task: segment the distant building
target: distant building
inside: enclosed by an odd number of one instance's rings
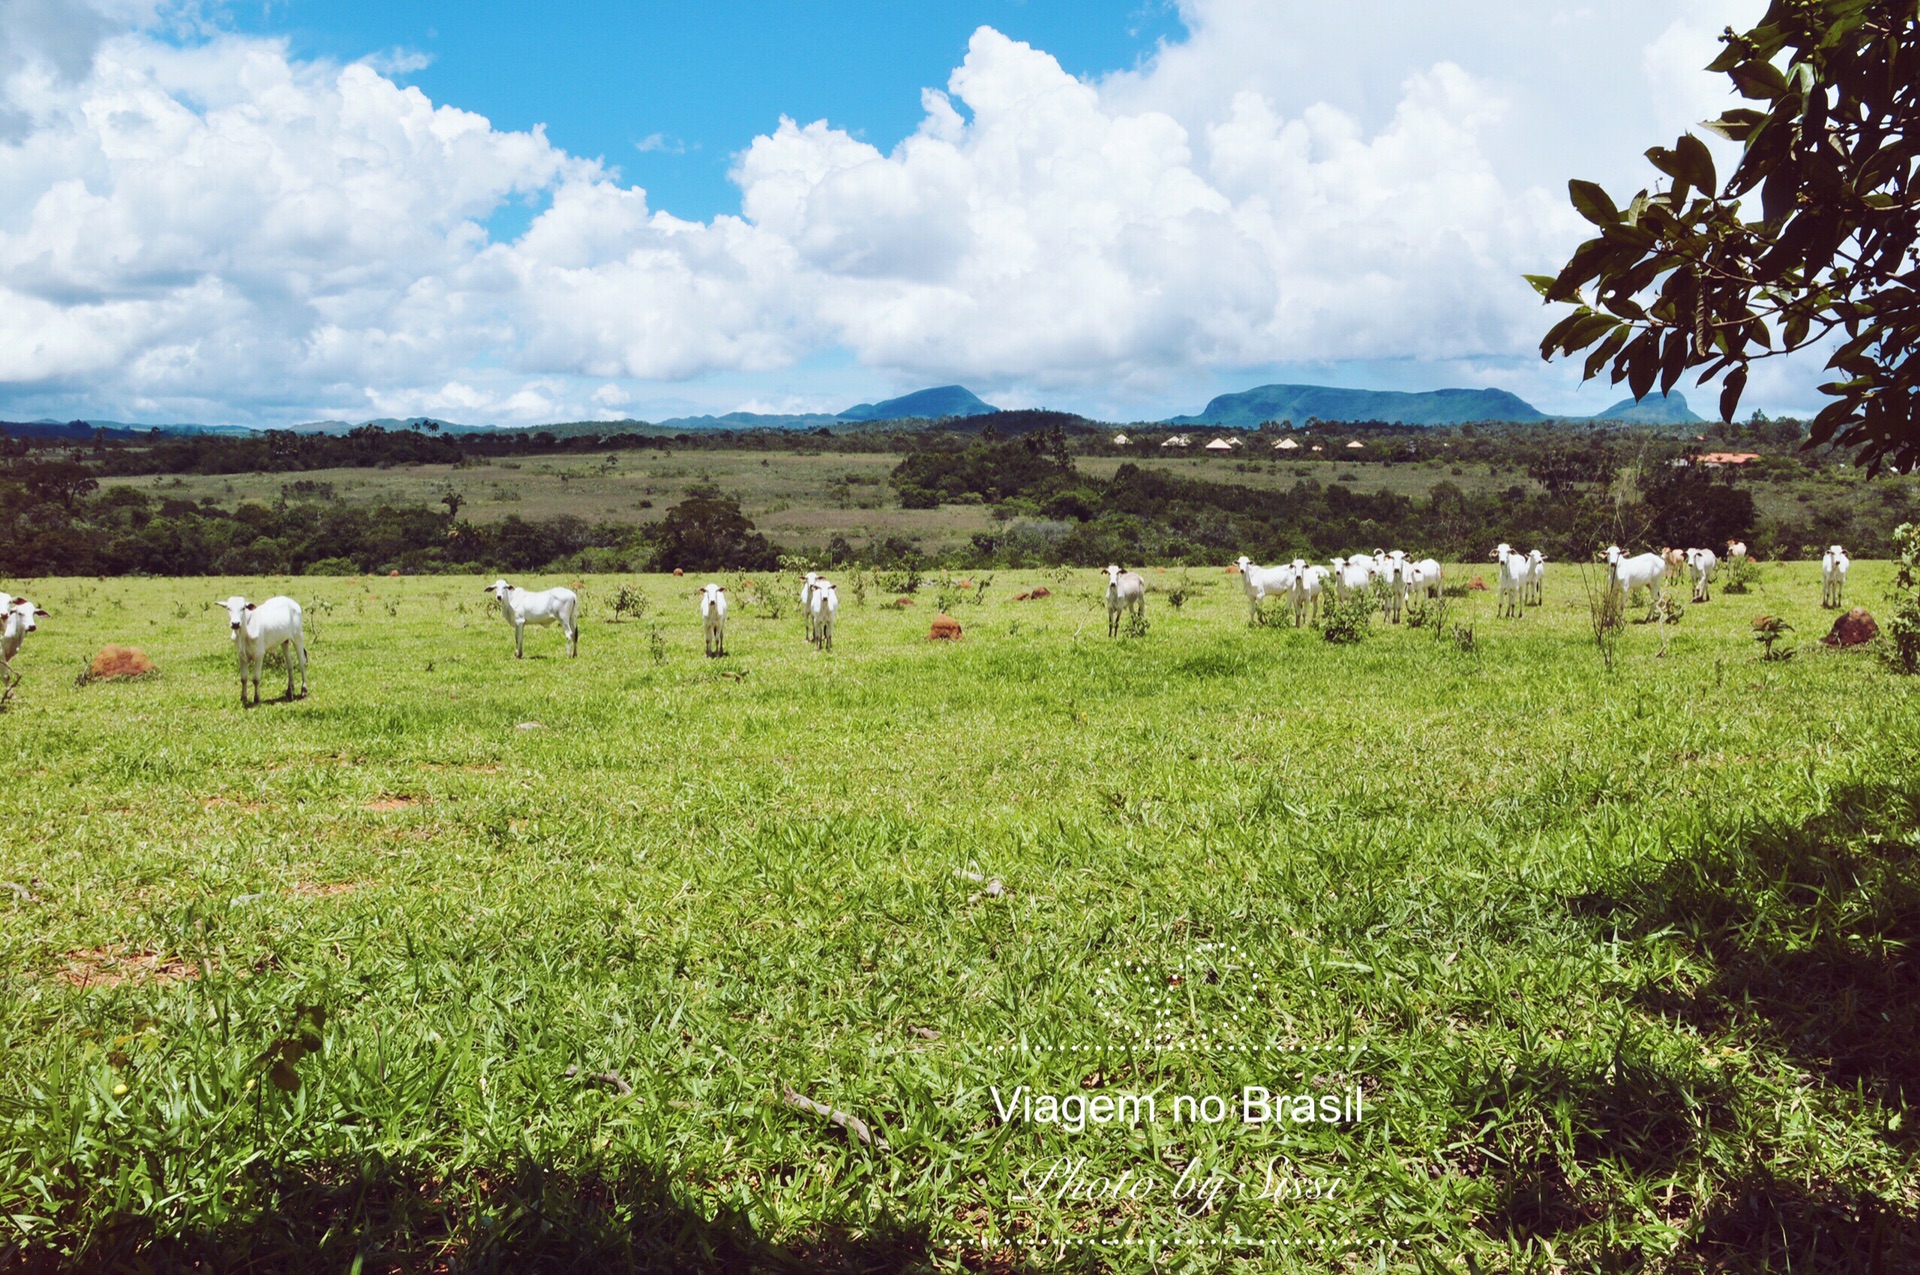
[[[1299,446],[1297,441],[1291,438],[1282,438],[1273,444],[1273,449],[1288,451],[1296,450]]]
[[[1174,435],[1163,441],[1160,446],[1164,448],[1172,447],[1185,448],[1191,446],[1191,437],[1187,435]]]
[[[1243,445],[1239,439],[1229,440],[1217,437],[1204,446],[1206,450],[1229,452]]]
[[[1700,464],[1716,467],[1726,465],[1740,466],[1760,458],[1758,453],[1750,453],[1710,452],[1697,457]]]
[[[1348,450],[1359,449],[1364,449],[1364,444],[1358,440],[1354,440],[1345,445]]]
[[[1119,433],[1113,436],[1112,441],[1113,445],[1120,446],[1125,446],[1129,444],[1130,440],[1126,434]]]

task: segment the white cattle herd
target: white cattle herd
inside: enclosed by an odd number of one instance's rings
[[[1249,624],[1258,623],[1263,601],[1278,598],[1296,628],[1317,621],[1325,592],[1343,602],[1379,587],[1382,611],[1389,622],[1401,622],[1406,604],[1444,596],[1442,564],[1431,558],[1415,560],[1401,550],[1335,557],[1328,568],[1298,558],[1278,566],[1261,566],[1242,555],[1235,565],[1249,605]],[[277,647],[287,660],[287,700],[293,700],[296,667],[302,696],[307,693],[307,652],[299,603],[280,595],[257,604],[235,595],[218,601],[227,613],[237,656],[243,706],[260,703],[259,683],[266,656]],[[1628,555],[1615,544],[1604,550],[1607,604],[1620,610],[1639,589],[1649,591],[1650,615],[1658,611],[1669,575],[1687,580],[1694,602],[1706,602],[1722,557],[1706,547]],[[569,656],[577,656],[579,598],[564,586],[531,592],[500,578],[486,588],[514,632],[514,657],[523,658],[526,626],[561,626]],[[1538,548],[1525,554],[1503,542],[1490,555],[1497,569],[1497,613],[1505,618],[1542,604],[1547,558]],[[25,598],[0,591],[0,705],[4,705],[21,679],[10,664],[47,611]],[[818,649],[831,651],[838,608],[837,587],[819,572],[807,572],[799,594],[806,640]],[[1143,575],[1112,564],[1105,569],[1109,637],[1117,637],[1125,618],[1144,615],[1148,585]],[[725,657],[728,600],[724,586],[709,582],[696,593],[708,657]],[[1851,559],[1840,545],[1831,545],[1821,558],[1822,607],[1841,608]],[[1749,558],[1745,543],[1728,541],[1724,561],[1737,564]]]

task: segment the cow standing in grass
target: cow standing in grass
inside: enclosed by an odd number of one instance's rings
[[[288,678],[286,698],[290,703],[294,698],[294,671],[297,656],[301,698],[307,696],[307,651],[304,641],[301,609],[298,603],[286,596],[276,596],[256,605],[237,595],[221,601],[228,613],[238,658],[243,708],[248,707],[247,686],[250,679],[253,685],[253,707],[261,702],[259,683],[267,652],[276,647],[281,650],[287,667]]]
[[[712,658],[725,657],[725,636],[727,612],[727,604],[724,587],[714,582],[703,586],[700,602],[700,613],[702,617],[707,656]]]
[[[1106,594],[1110,638],[1118,635],[1122,613],[1144,616],[1146,581],[1139,573],[1124,571],[1117,565],[1110,565],[1106,570],[1109,582]]]
[[[11,667],[11,660],[17,655],[26,634],[37,630],[37,619],[45,617],[49,614],[25,598],[0,593],[0,599],[4,599],[4,611],[0,611],[0,704],[4,704],[21,678]]]
[[[577,657],[578,629],[577,619],[578,597],[572,590],[562,587],[536,592],[519,588],[500,578],[485,590],[495,598],[504,617],[514,628],[516,658],[524,658],[524,630],[527,625],[544,626],[558,623],[565,633],[569,655]]]

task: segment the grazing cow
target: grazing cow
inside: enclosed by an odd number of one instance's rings
[[[1244,555],[1237,560],[1242,582],[1249,604],[1249,625],[1257,624],[1259,604],[1268,596],[1291,597],[1297,576],[1297,566],[1262,567],[1254,564]]]
[[[1442,597],[1444,593],[1443,575],[1441,565],[1436,559],[1428,558],[1413,564],[1419,571],[1421,591],[1418,596],[1423,600]]]
[[[1543,604],[1543,590],[1546,561],[1544,554],[1536,548],[1527,554],[1527,570],[1523,600],[1525,604],[1538,606]]]
[[[1729,540],[1726,545],[1727,551],[1727,561],[1732,562],[1744,561],[1748,556],[1748,549],[1746,543],[1736,540]]]
[[[811,638],[817,649],[832,650],[834,621],[837,615],[837,590],[831,582],[821,579],[815,583],[811,599]]]
[[[275,596],[257,605],[236,594],[219,602],[229,613],[230,627],[237,651],[243,708],[248,707],[247,684],[252,681],[254,707],[261,702],[259,682],[265,659],[271,649],[279,647],[286,662],[288,679],[286,701],[294,700],[294,673],[296,656],[300,675],[300,695],[307,696],[307,653],[304,641],[301,609],[298,603],[286,596]]]
[[[1139,573],[1123,571],[1119,566],[1110,564],[1106,571],[1109,581],[1106,596],[1109,624],[1109,637],[1118,636],[1122,613],[1144,615],[1146,582]]]
[[[715,583],[709,583],[702,587],[699,606],[703,622],[707,657],[714,658],[725,656],[725,635],[727,612],[727,604],[724,587]]]
[[[1693,590],[1693,602],[1702,603],[1710,601],[1709,584],[1718,564],[1717,556],[1708,548],[1694,548],[1686,550],[1686,559]]]
[[[514,628],[516,658],[524,658],[524,630],[527,625],[545,626],[557,623],[563,628],[570,656],[577,656],[578,630],[577,618],[578,598],[572,590],[561,586],[537,592],[519,588],[500,578],[484,590],[494,596],[504,617]]]
[[[0,703],[4,703],[22,677],[11,668],[11,661],[19,651],[26,634],[37,630],[37,619],[49,615],[24,597],[15,597],[9,594],[0,594],[5,600],[4,611],[0,613]]]
[[[1317,565],[1310,565],[1301,559],[1296,559],[1292,564],[1295,574],[1291,598],[1295,627],[1303,627],[1307,621],[1309,609],[1313,621],[1317,623],[1320,615],[1322,595],[1329,575],[1328,569]]]
[[[1518,617],[1524,614],[1525,590],[1529,568],[1528,559],[1504,542],[1496,547],[1491,559],[1499,564],[1497,607],[1497,615]]]
[[[1836,544],[1829,547],[1822,559],[1822,606],[1837,609],[1843,605],[1842,601],[1850,560],[1842,547]]]
[[[1650,603],[1649,618],[1657,611],[1669,565],[1664,554],[1644,553],[1627,558],[1616,544],[1606,550],[1606,559],[1609,565],[1608,594],[1608,607],[1617,605],[1622,611],[1633,592],[1643,587],[1649,590]]]

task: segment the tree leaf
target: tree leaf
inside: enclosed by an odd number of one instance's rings
[[[1728,73],[1742,96],[1751,100],[1774,100],[1789,93],[1788,81],[1779,70],[1764,60],[1752,59],[1732,68]]]
[[[1644,398],[1651,388],[1659,372],[1660,360],[1659,333],[1655,331],[1646,331],[1633,341],[1628,350],[1628,382],[1631,393],[1636,402]]]
[[[1594,182],[1573,178],[1569,183],[1569,196],[1576,210],[1591,223],[1603,227],[1620,223],[1621,215],[1616,205],[1603,189]]]
[[[1748,370],[1746,365],[1742,364],[1731,370],[1724,381],[1719,405],[1721,420],[1731,422],[1747,380]]]
[[[1676,143],[1675,154],[1676,165],[1687,184],[1699,190],[1709,198],[1715,197],[1717,188],[1717,175],[1710,151],[1702,141],[1690,133],[1681,136]]]
[[[289,1092],[296,1091],[300,1087],[301,1079],[298,1072],[284,1058],[276,1061],[269,1070],[269,1079],[276,1087]]]

